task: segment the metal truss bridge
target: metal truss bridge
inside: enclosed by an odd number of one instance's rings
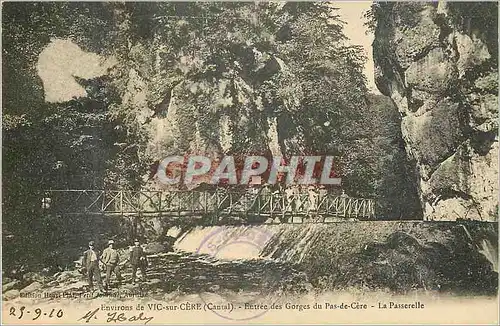
[[[323,222],[328,218],[341,218],[367,220],[375,218],[375,203],[372,199],[353,198],[314,191],[294,192],[273,192],[254,189],[246,192],[233,192],[219,189],[210,191],[166,191],[144,190],[140,191],[118,190],[50,190],[45,192],[45,197],[42,201],[42,206],[47,214],[75,214],[86,215],[93,214],[150,217],[163,217],[180,218],[184,217],[207,218],[212,222],[216,222],[225,217],[236,218],[255,222],[264,221],[268,218],[277,218],[282,222],[289,222],[291,217],[298,217]]]

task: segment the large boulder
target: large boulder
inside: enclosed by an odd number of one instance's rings
[[[14,280],[10,282],[3,285],[2,286],[2,292],[4,293],[13,289],[14,289],[18,288],[21,282],[17,280]]]
[[[20,293],[20,291],[18,290],[10,290],[2,294],[3,300],[11,300],[16,298],[19,297]]]
[[[37,281],[33,282],[21,290],[20,291],[21,294],[25,294],[35,292],[41,289],[42,289],[43,285],[39,282],[35,282]]]
[[[82,275],[80,272],[76,271],[63,271],[57,275],[56,281],[60,283],[66,282],[67,281],[76,279],[80,279]]]

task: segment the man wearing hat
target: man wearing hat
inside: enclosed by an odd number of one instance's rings
[[[100,273],[99,264],[99,255],[98,251],[94,249],[94,241],[90,241],[88,250],[84,252],[83,259],[82,263],[87,272],[88,282],[91,291],[93,288],[93,279],[95,276],[99,289],[99,290],[103,291],[103,286]]]
[[[144,279],[146,278],[146,267],[147,263],[146,256],[143,249],[140,245],[139,239],[135,239],[134,241],[134,245],[130,250],[130,263],[132,267],[132,284],[135,284],[136,273],[138,268],[140,268],[143,280]]]
[[[108,241],[108,246],[103,252],[101,257],[101,261],[105,264],[106,268],[106,277],[105,286],[107,290],[110,284],[111,274],[114,272],[116,275],[119,285],[121,281],[121,276],[120,271],[118,266],[119,262],[119,256],[117,251],[114,247],[114,243],[113,239]]]

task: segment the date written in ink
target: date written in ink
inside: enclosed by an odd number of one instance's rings
[[[21,306],[20,308],[14,307],[9,308],[9,316],[17,317],[17,319],[27,318],[31,318],[32,320],[36,320],[43,316],[47,318],[61,318],[65,315],[62,309],[56,309],[54,308],[50,310],[44,310],[40,308],[30,309],[25,306]]]

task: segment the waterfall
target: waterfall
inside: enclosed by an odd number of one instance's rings
[[[397,222],[379,222],[375,224],[371,222],[348,222],[344,223],[321,224],[317,223],[291,224],[272,224],[248,226],[215,226],[207,227],[197,226],[182,234],[178,237],[173,248],[178,251],[208,255],[220,260],[263,260],[294,264],[311,263],[311,257],[318,257],[314,254],[319,250],[328,254],[329,258],[334,260],[340,257],[354,257],[365,249],[367,244],[373,242],[384,242],[397,228]],[[462,224],[459,224],[465,232],[468,238],[475,246],[477,251],[490,262],[494,271],[498,273],[498,250],[494,243],[489,239],[489,235],[496,235],[496,230],[482,226],[472,232]],[[420,223],[418,227],[425,231],[431,223]],[[413,225],[407,224],[408,232],[412,229]],[[449,228],[443,225],[441,233]],[[455,241],[462,241],[457,238],[451,241],[450,246]]]
[[[318,229],[325,226],[317,225],[300,225],[281,224],[277,225],[239,226],[222,226],[204,227],[198,226],[183,234],[178,238],[174,245],[175,250],[194,253],[211,255],[223,260],[242,259],[254,259],[273,260],[296,263],[301,262],[305,254],[313,248],[319,233]]]
[[[181,233],[181,228],[177,226],[173,226],[168,230],[166,235],[170,237],[177,238],[178,238]]]
[[[246,259],[262,259],[261,254],[263,250],[275,235],[278,229],[264,226],[221,226],[203,227],[199,226],[192,229],[179,237],[174,245],[174,249],[181,251],[211,255],[223,260]]]

